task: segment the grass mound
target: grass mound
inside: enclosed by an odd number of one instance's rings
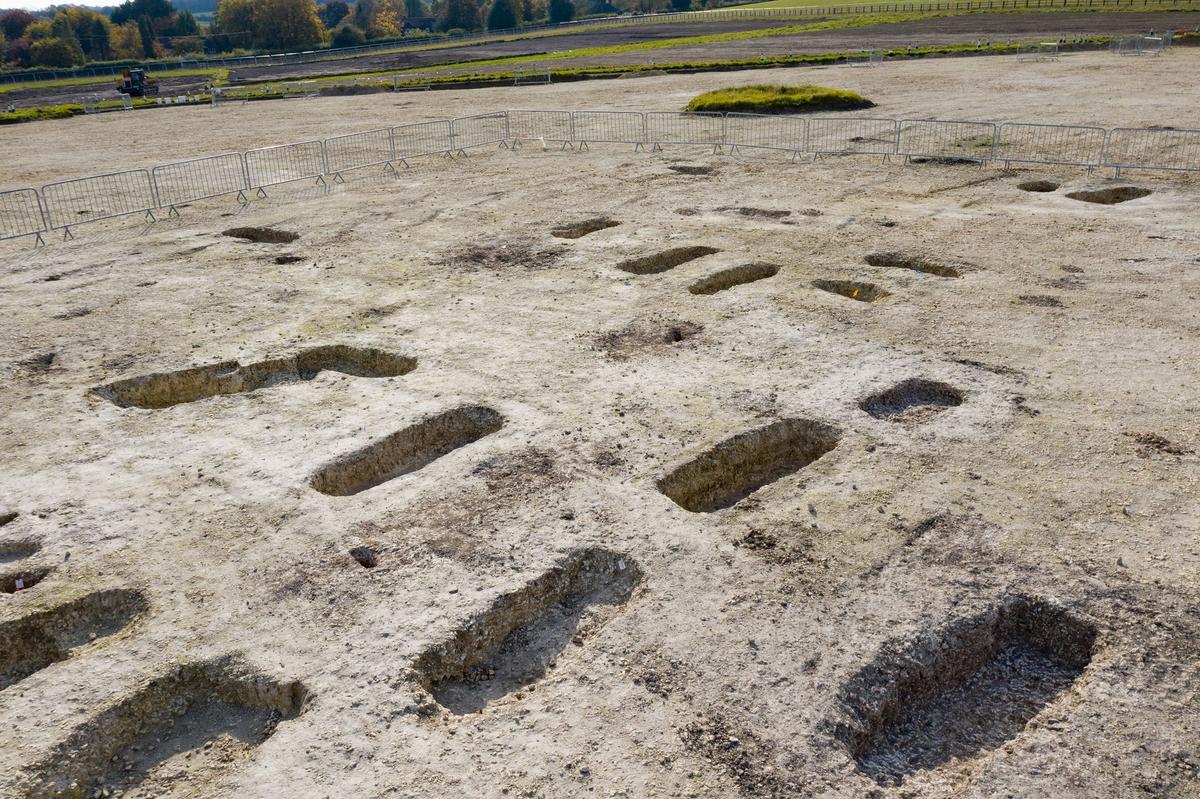
[[[787,113],[854,110],[874,107],[874,103],[858,94],[850,91],[813,85],[790,86],[762,84],[714,90],[697,95],[688,104],[686,111],[703,112]]]

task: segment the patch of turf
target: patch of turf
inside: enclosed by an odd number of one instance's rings
[[[703,93],[693,98],[686,107],[686,111],[701,112],[736,112],[772,114],[855,110],[873,107],[874,103],[858,94],[850,91],[813,85],[790,86],[766,84],[724,88]]]

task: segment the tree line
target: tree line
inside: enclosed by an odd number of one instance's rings
[[[356,0],[329,0],[319,6],[314,0],[220,0],[211,23],[202,25],[190,11],[176,9],[169,0],[127,0],[107,14],[81,6],[57,6],[35,14],[20,9],[0,11],[0,63],[13,67],[44,67],[67,68],[95,62],[134,61],[174,56],[341,47],[408,37],[483,30],[504,30],[531,25],[569,21],[579,15],[594,16],[691,8],[694,0]]]

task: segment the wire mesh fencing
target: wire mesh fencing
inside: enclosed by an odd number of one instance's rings
[[[1117,177],[1123,169],[1135,169],[1192,172],[1200,172],[1200,130],[1190,129],[1140,129],[1118,128],[1108,132],[1100,161],[1101,166],[1114,168]]]
[[[398,161],[406,163],[406,159],[439,154],[451,154],[452,147],[451,123],[447,120],[440,120],[393,127],[391,131],[395,156]]]
[[[896,121],[888,119],[849,117],[819,117],[808,120],[805,151],[815,156],[832,155],[869,155],[890,156],[897,152],[898,134]]]
[[[1106,133],[1105,129],[1096,127],[1016,123],[1005,123],[999,126],[992,157],[1003,162],[1005,170],[1013,163],[1033,163],[1082,166],[1091,168],[1098,164],[1102,155]]]
[[[318,141],[304,142],[249,150],[244,154],[249,186],[259,189],[260,196],[265,193],[263,188],[301,180],[315,180],[323,184],[323,175],[326,171],[325,166],[323,142]]]
[[[155,219],[153,211],[158,205],[150,172],[144,168],[52,183],[42,187],[41,193],[50,229],[63,229],[65,238],[74,237],[70,229],[76,225],[130,214],[143,213],[151,220]]]
[[[795,156],[803,152],[806,138],[807,120],[788,116],[739,113],[730,113],[726,115],[724,141],[734,154],[741,148],[752,149],[778,150],[791,153]]]
[[[75,225],[141,212],[152,220],[160,207],[173,215],[186,203],[234,193],[247,202],[246,191],[295,181],[312,180],[323,187],[327,175],[338,181],[344,171],[379,165],[407,164],[406,159],[462,151],[468,148],[541,140],[587,149],[588,143],[634,144],[636,150],[682,145],[774,150],[799,155],[898,155],[910,160],[1001,162],[1006,168],[1014,163],[1113,168],[1118,176],[1126,169],[1200,172],[1200,130],[1157,128],[1103,128],[1091,126],[937,120],[898,120],[861,117],[809,117],[778,115],[615,111],[513,110],[396,126],[312,141],[185,160],[156,166],[51,183],[39,190],[28,188],[0,192],[0,241],[33,235],[39,243],[47,230],[61,230],[67,239]]]
[[[589,143],[616,143],[635,144],[635,150],[640,150],[646,142],[646,132],[644,115],[640,112],[590,111],[574,111],[572,115],[573,128],[576,141],[585,150]]]
[[[48,228],[39,193],[33,189],[20,189],[10,191],[0,192],[0,240],[10,239],[25,236],[35,236],[38,243],[45,243],[41,234]]]
[[[456,118],[451,121],[451,150],[462,153],[471,148],[493,145],[507,146],[509,136],[507,111]]]
[[[395,148],[391,127],[329,138],[324,141],[326,163],[325,167],[327,174],[333,175],[337,181],[342,179],[342,172],[382,165],[389,169],[396,158]]]
[[[509,135],[515,144],[527,141],[544,141],[561,143],[565,146],[574,141],[571,113],[567,111],[517,110],[509,110],[508,115]]]
[[[173,214],[180,205],[205,199],[236,193],[241,200],[245,200],[245,191],[248,187],[244,160],[241,153],[229,153],[208,157],[181,161],[154,167],[151,173],[159,206],[168,208]]]
[[[897,153],[906,159],[961,160],[984,162],[991,159],[996,135],[996,126],[991,123],[960,121],[918,120],[902,120],[898,122]]]
[[[649,112],[644,114],[645,141],[652,145],[652,149],[661,149],[663,144],[698,145],[711,147],[714,152],[719,152],[725,142],[725,115],[720,113],[698,112]]]

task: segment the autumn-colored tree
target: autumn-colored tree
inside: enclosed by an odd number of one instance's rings
[[[452,30],[459,29],[467,31],[474,30],[479,27],[480,10],[475,0],[446,0],[445,8],[442,16],[441,23],[443,30]]]
[[[68,68],[83,63],[82,54],[78,48],[58,37],[53,36],[36,40],[30,47],[31,59],[31,65],[38,66]]]
[[[248,49],[254,45],[254,0],[219,0],[213,26],[212,37],[216,46],[223,50],[239,48]]]
[[[139,28],[136,22],[131,21],[119,26],[114,26],[110,35],[110,44],[113,58],[124,60],[133,60],[143,58],[144,51]]]
[[[401,36],[401,26],[403,18],[403,6],[394,0],[377,0],[374,10],[374,16],[368,31],[369,38],[395,38]]]
[[[325,30],[318,16],[315,0],[257,0],[253,12],[253,27],[256,45],[268,49],[288,50],[319,45],[324,40]]]
[[[323,25],[330,30],[336,28],[352,11],[351,6],[344,0],[330,0],[319,7],[318,13]]]
[[[25,33],[27,28],[38,20],[27,11],[20,9],[15,9],[0,13],[0,33],[11,42],[21,38]]]
[[[365,40],[365,36],[363,32],[356,27],[350,24],[345,24],[335,30],[331,43],[334,48],[355,47],[364,44]]]

